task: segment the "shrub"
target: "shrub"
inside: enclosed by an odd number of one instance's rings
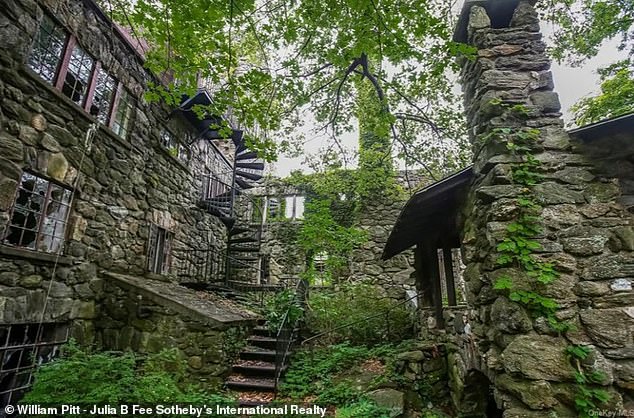
[[[337,409],[336,418],[390,418],[390,414],[389,410],[380,407],[370,401],[361,399],[361,400],[348,406]]]
[[[148,405],[162,403],[204,404],[211,405],[233,403],[223,396],[207,394],[195,387],[184,383],[185,367],[176,350],[165,350],[160,353],[149,356],[145,359],[141,359],[132,353],[122,353],[103,352],[91,353],[81,349],[72,341],[64,346],[62,357],[40,367],[36,372],[34,384],[31,391],[27,393],[22,402],[28,404],[48,404],[52,405],[69,404],[144,404]]]
[[[349,341],[355,344],[375,344],[387,341],[392,342],[399,342],[411,336],[413,331],[414,321],[414,314],[405,305],[383,295],[381,289],[375,286],[367,284],[344,285],[334,292],[312,292],[309,301],[309,309],[307,315],[307,324],[309,329],[316,334],[324,333],[323,340],[330,343]]]
[[[297,302],[295,291],[294,289],[287,289],[278,293],[266,300],[263,314],[266,319],[268,328],[273,332],[277,332],[282,324],[285,315],[288,312],[290,322],[293,323],[304,314],[304,310],[301,305]]]

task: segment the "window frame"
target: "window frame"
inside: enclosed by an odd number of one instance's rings
[[[161,275],[168,275],[171,268],[172,254],[172,243],[174,235],[171,231],[154,223],[150,223],[149,228],[147,255],[147,269],[149,273]]]
[[[166,128],[163,128],[160,133],[160,145],[170,156],[174,158],[182,164],[188,167],[192,160],[192,149],[188,146],[181,140],[170,130]],[[168,146],[166,145],[164,139],[165,135],[169,138],[169,142],[174,145]],[[183,154],[185,158],[182,157]]]
[[[90,114],[102,125],[108,128],[120,138],[127,139],[130,134],[136,110],[136,99],[120,80],[107,71],[100,60],[96,58],[81,45],[76,36],[71,33],[53,17],[49,13],[45,13],[39,24],[25,62],[26,67],[46,83],[50,85],[84,111]],[[41,75],[39,71],[31,66],[31,58],[37,46],[43,26],[44,19],[48,19],[57,28],[61,29],[65,35],[65,39],[55,71],[50,81]],[[75,102],[72,98],[67,96],[63,91],[65,81],[68,74],[70,61],[75,47],[81,48],[93,61],[85,92],[80,103]],[[111,101],[106,112],[106,122],[102,123],[98,115],[92,115],[91,110],[95,95],[100,69],[114,80],[114,90]],[[122,136],[113,129],[119,103],[124,88],[129,96],[131,110],[126,129]]]
[[[54,323],[46,322],[41,324],[34,323],[16,324],[0,324],[0,375],[4,375],[4,378],[10,377],[8,387],[0,387],[0,403],[9,404],[15,404],[21,399],[24,392],[33,384],[33,373],[40,364],[48,363],[59,355],[61,347],[68,341],[70,327],[68,323]],[[6,360],[9,355],[17,355],[17,365],[12,368],[4,369],[4,365],[12,359]],[[25,329],[20,334],[22,338],[11,340],[12,334],[19,329]],[[17,376],[27,376],[26,382],[20,384]],[[45,352],[50,349],[49,354],[44,354],[49,358],[40,357],[43,350]],[[32,361],[29,357],[37,352]],[[35,333],[29,331],[35,329]],[[13,377],[9,376],[13,372]]]
[[[69,232],[70,217],[72,210],[74,189],[64,184],[47,177],[31,171],[23,171],[15,191],[13,202],[9,212],[9,220],[2,235],[1,245],[9,247],[39,253],[56,255],[64,254],[65,246]],[[26,225],[18,226],[12,223],[16,208],[16,205],[22,189],[23,180],[25,175],[29,175],[48,183],[46,187],[46,193],[43,200],[43,204],[37,216],[36,230],[26,228]],[[44,233],[43,230],[46,226],[45,221],[48,216],[47,211],[51,203],[55,201],[52,196],[52,186],[56,186],[65,191],[70,192],[68,203],[58,202],[68,209],[62,220],[55,219],[55,226],[53,232],[50,236],[54,242],[56,238],[61,240],[58,249],[49,251],[43,250],[40,245],[45,237],[50,235]],[[35,231],[35,236],[33,248],[24,245],[22,241],[24,238],[24,231]],[[6,241],[14,228],[22,231],[18,245]],[[63,231],[59,237],[54,236],[59,221],[63,222]],[[26,212],[34,212],[27,209]]]

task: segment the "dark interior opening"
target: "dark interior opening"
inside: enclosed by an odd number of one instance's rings
[[[479,371],[475,370],[471,370],[466,374],[464,389],[464,394],[460,408],[462,413],[468,416],[494,418],[503,418],[503,412],[496,403],[493,394],[493,386],[487,376]]]
[[[491,21],[491,27],[495,29],[507,28],[510,27],[510,23],[514,12],[518,2],[514,1],[497,1],[493,2],[489,1],[484,6]]]

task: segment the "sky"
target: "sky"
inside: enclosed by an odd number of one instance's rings
[[[583,66],[572,68],[564,63],[560,64],[553,62],[551,67],[556,91],[559,95],[564,121],[568,127],[572,122],[572,115],[569,108],[581,98],[598,93],[599,89],[599,78],[596,69],[622,59],[624,52],[617,51],[618,39],[614,39],[605,43],[596,57],[585,62]],[[281,155],[277,162],[271,164],[269,169],[271,174],[281,177],[288,176],[292,170],[299,170],[309,172],[304,161],[306,157],[289,158]],[[318,153],[328,142],[328,138],[316,136],[308,132],[312,124],[308,123],[304,133],[308,139],[304,146],[304,155]],[[352,132],[343,136],[341,143],[347,148],[356,149],[357,137],[357,132]],[[547,42],[553,31],[551,25],[542,22],[542,31]],[[307,113],[306,118],[312,117]]]

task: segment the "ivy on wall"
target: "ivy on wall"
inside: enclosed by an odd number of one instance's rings
[[[541,216],[542,208],[538,201],[534,188],[541,178],[541,162],[534,157],[532,153],[541,134],[538,129],[524,127],[520,128],[497,127],[479,139],[485,143],[495,141],[503,144],[516,161],[511,164],[511,179],[513,184],[519,187],[519,193],[515,201],[516,210],[513,221],[507,225],[505,236],[496,248],[498,255],[495,263],[501,267],[510,267],[518,269],[528,278],[532,280],[528,289],[513,281],[509,275],[502,275],[494,284],[494,289],[505,293],[509,299],[522,305],[535,317],[544,317],[553,330],[559,333],[574,329],[570,324],[560,321],[556,316],[559,305],[553,298],[542,295],[539,290],[557,280],[559,275],[552,263],[548,263],[536,257],[534,253],[543,247],[536,239],[542,231],[541,226],[542,220]],[[611,397],[605,390],[590,386],[601,383],[605,376],[600,372],[586,370],[580,363],[592,352],[589,347],[578,345],[569,345],[566,349],[566,353],[576,371],[575,376],[577,390],[575,398],[575,406],[581,418],[589,418],[599,405],[608,401]],[[510,105],[497,100],[489,101],[489,105],[508,111],[511,117],[521,119],[528,117],[528,110],[522,105]]]

